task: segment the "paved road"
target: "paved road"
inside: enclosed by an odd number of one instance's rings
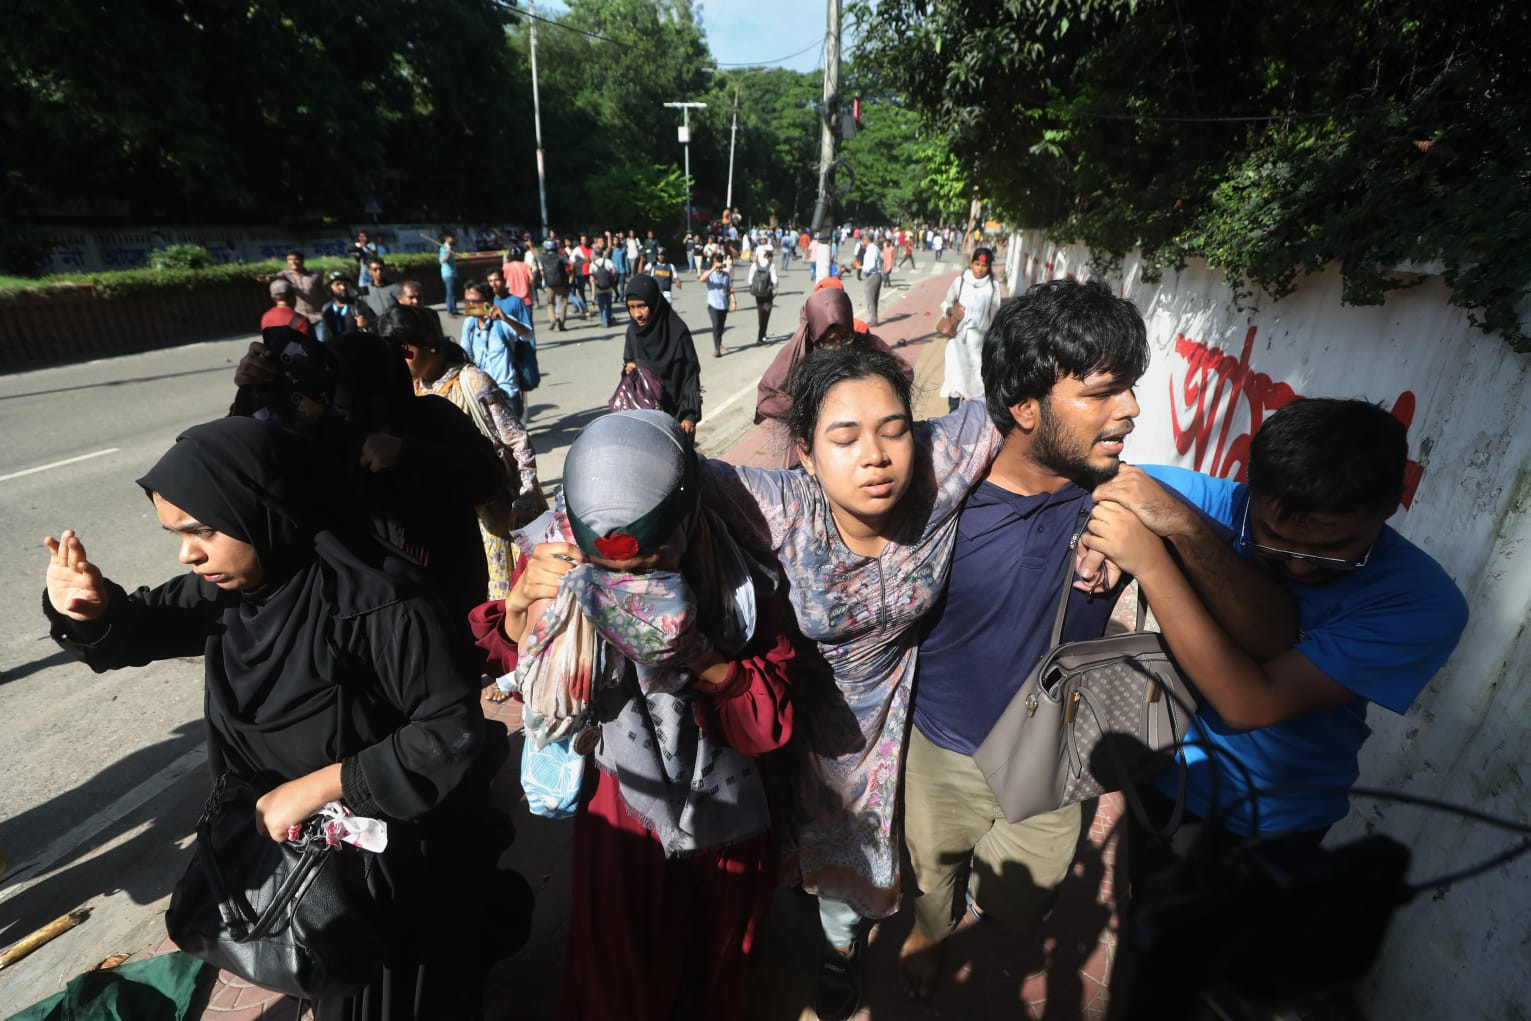
[[[0,947],[81,904],[94,912],[84,925],[0,975],[0,1017],[57,990],[67,979],[112,953],[138,950],[163,936],[160,915],[173,882],[184,868],[188,839],[207,789],[202,754],[200,660],[178,660],[102,676],[63,656],[47,637],[39,604],[45,562],[41,538],[73,526],[105,573],[128,586],[162,581],[176,573],[174,541],[161,533],[147,500],[133,483],[187,426],[222,415],[232,396],[231,372],[253,335],[0,377],[0,544],[0,707],[0,749],[4,749],[7,782],[0,786],[0,851],[10,863],[0,890]],[[529,399],[529,420],[544,483],[558,486],[566,447],[582,426],[601,412],[616,381],[625,326],[609,329],[575,319],[563,333],[549,332],[538,309],[539,356],[544,383]],[[753,346],[757,317],[744,287],[724,340],[730,353],[713,360],[702,285],[687,282],[675,303],[697,338],[705,396],[698,445],[704,452],[723,450],[750,426],[756,382],[779,346]],[[777,297],[771,337],[778,343],[795,328],[809,281],[802,263],[794,263]],[[903,290],[884,288],[883,304],[891,305]],[[933,267],[930,262],[904,279],[918,282]],[[861,288],[850,287],[859,314]]]

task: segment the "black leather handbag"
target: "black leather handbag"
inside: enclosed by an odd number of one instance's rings
[[[1015,822],[1113,791],[1129,788],[1169,762],[1173,752],[1181,770],[1181,807],[1184,799],[1185,762],[1178,750],[1197,702],[1159,633],[1144,630],[1059,645],[1073,577],[1071,545],[1048,651],[1028,676],[973,756],[1008,821]],[[1146,616],[1146,604],[1139,590],[1136,627],[1142,629]]]
[[[377,974],[385,957],[384,890],[377,854],[326,839],[318,816],[308,821],[298,841],[276,842],[255,827],[255,805],[259,795],[251,784],[225,772],[216,783],[199,824],[193,859],[174,890],[166,916],[167,932],[182,951],[235,974],[262,988],[312,1000],[344,996],[364,988]]]

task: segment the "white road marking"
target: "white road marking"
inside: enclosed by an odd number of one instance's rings
[[[716,407],[709,410],[708,414],[714,416],[719,414],[739,400],[748,395],[757,392],[758,388],[758,384],[750,384],[733,394]]]
[[[107,448],[101,450],[46,464],[3,475],[0,475],[0,482],[72,464],[97,457],[118,452],[121,448]]]
[[[25,870],[27,875],[25,880],[0,890],[0,904],[14,897],[48,876],[58,863],[80,848],[95,849],[99,843],[98,834],[162,793],[192,770],[202,767],[206,761],[206,747],[200,744],[155,774],[125,793],[111,805],[83,820],[28,860],[11,865],[7,872],[16,876]]]
[[[736,392],[714,408],[707,409],[707,415],[716,416],[740,400],[751,394],[758,392],[758,384],[750,384]],[[927,279],[935,274],[935,264],[927,260],[927,267],[921,280]],[[897,285],[899,289],[908,290],[911,284]],[[943,266],[942,272],[946,271]]]

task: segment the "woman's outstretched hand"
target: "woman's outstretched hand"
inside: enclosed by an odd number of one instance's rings
[[[109,602],[109,591],[100,570],[88,561],[85,549],[74,531],[65,529],[59,539],[49,536],[43,541],[51,556],[46,575],[47,594],[54,609],[68,618],[79,621],[97,620],[106,613]]]

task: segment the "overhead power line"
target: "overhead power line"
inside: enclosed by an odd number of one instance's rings
[[[717,67],[751,67],[776,65],[811,51],[822,46],[828,36],[821,36],[820,39],[791,54],[782,57],[761,61],[717,63]]]
[[[581,35],[591,39],[611,43],[615,45],[630,45],[629,41],[608,36],[563,22],[544,17],[515,7],[514,12],[519,16]],[[768,66],[778,64],[808,52],[822,45],[824,41],[823,36],[796,52],[781,57],[764,60],[741,62],[715,62],[716,66],[722,68]]]

